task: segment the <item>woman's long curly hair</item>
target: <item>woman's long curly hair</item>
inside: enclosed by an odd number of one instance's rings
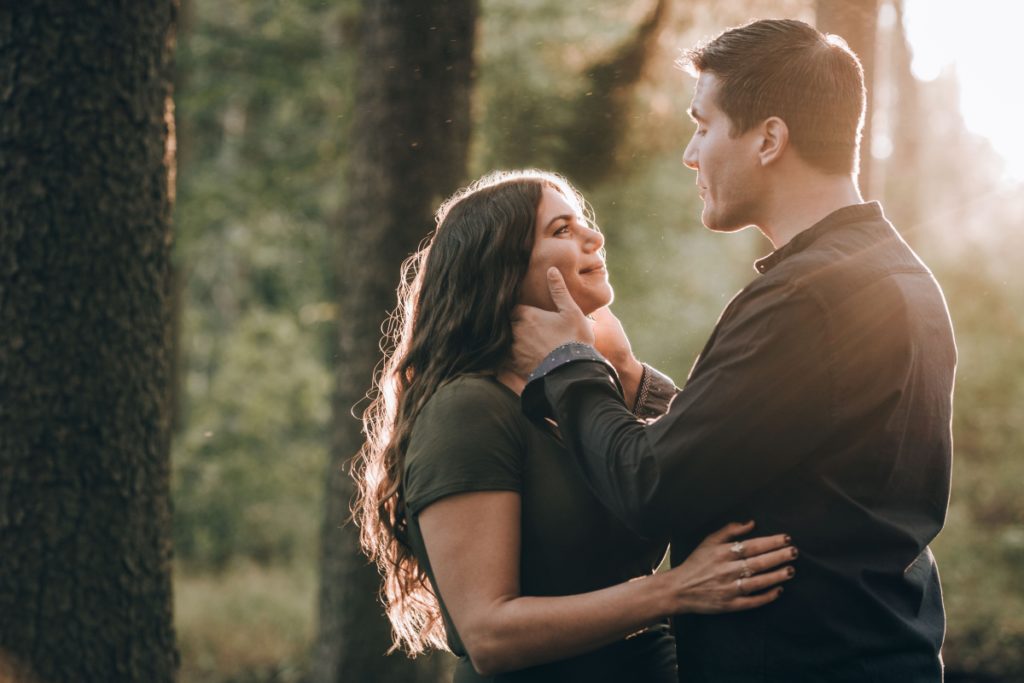
[[[453,195],[436,211],[437,228],[421,249],[403,263],[397,305],[391,316],[381,346],[384,356],[370,393],[371,402],[362,416],[366,441],[354,461],[352,472],[357,489],[353,510],[364,552],[376,563],[383,578],[381,596],[393,629],[394,647],[415,656],[431,648],[449,649],[438,601],[410,547],[402,486],[405,455],[413,425],[423,406],[443,383],[466,373],[493,373],[507,361],[512,344],[511,311],[518,301],[520,286],[529,266],[538,207],[545,186],[560,192],[584,217],[591,214],[581,195],[563,178],[548,172],[528,170],[493,172]]]

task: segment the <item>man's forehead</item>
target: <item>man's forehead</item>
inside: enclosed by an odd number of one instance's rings
[[[707,72],[701,72],[698,77],[695,87],[694,94],[692,101],[693,105],[701,105],[700,109],[709,109],[714,103],[713,97],[717,90],[718,82],[714,74]]]
[[[718,92],[718,81],[713,74],[706,72],[701,72],[697,77],[697,82],[693,89],[693,99],[690,100],[690,106],[689,115],[695,119],[705,118],[716,108],[715,101],[715,93]]]

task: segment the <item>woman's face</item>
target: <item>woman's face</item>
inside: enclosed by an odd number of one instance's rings
[[[549,292],[546,274],[551,266],[557,267],[565,281],[569,292],[584,313],[588,314],[611,303],[614,294],[609,282],[601,249],[605,243],[601,233],[589,227],[584,217],[555,189],[545,186],[538,208],[529,267],[521,287],[519,303],[551,310],[555,307]]]

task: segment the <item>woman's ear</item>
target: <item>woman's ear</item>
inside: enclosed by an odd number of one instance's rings
[[[759,159],[762,166],[770,165],[779,159],[788,146],[788,126],[781,118],[773,116],[765,119],[762,125],[761,147],[758,152]]]

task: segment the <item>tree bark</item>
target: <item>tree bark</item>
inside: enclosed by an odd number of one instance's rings
[[[174,157],[170,102],[176,1],[115,2],[88,0],[61,3],[21,0],[0,8],[0,347],[0,680],[62,682],[173,682],[178,664],[172,624],[169,477],[170,314],[169,305],[171,178]]]
[[[867,106],[860,150],[860,165],[859,184],[862,195],[867,199],[878,199],[879,192],[873,187],[871,142],[872,138],[872,118],[874,106],[873,95],[878,5],[879,0],[816,0],[816,15],[817,27],[820,31],[840,35],[858,56],[862,64],[867,95]]]
[[[348,162],[346,201],[337,225],[336,281],[340,296],[339,361],[322,542],[318,633],[314,651],[312,680],[316,683],[351,681],[436,681],[446,658],[429,657],[412,662],[400,654],[384,657],[390,645],[390,629],[377,596],[381,578],[358,550],[357,530],[348,520],[348,507],[353,491],[347,464],[361,444],[360,424],[352,416],[354,404],[358,415],[379,357],[380,326],[394,306],[400,263],[433,228],[432,214],[439,202],[464,180],[470,128],[470,101],[477,0],[434,0],[412,3],[399,0],[368,0],[364,3],[351,150]]]

